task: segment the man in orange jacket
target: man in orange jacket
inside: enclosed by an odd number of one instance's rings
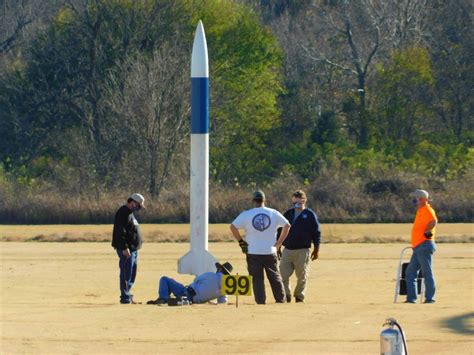
[[[433,255],[436,250],[436,246],[434,241],[435,233],[435,228],[437,224],[437,218],[434,210],[428,202],[429,196],[428,192],[424,190],[417,190],[410,195],[414,197],[413,203],[417,206],[417,211],[411,233],[411,241],[413,252],[411,259],[406,271],[407,295],[406,303],[416,303],[417,295],[417,276],[420,269],[422,270],[426,288],[425,295],[425,303],[435,303],[434,294],[435,296],[436,286],[432,264]]]

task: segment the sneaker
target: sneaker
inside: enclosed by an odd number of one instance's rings
[[[304,300],[300,298],[296,297],[295,298],[295,302],[298,303],[304,303]]]
[[[432,304],[437,302],[433,299],[431,300],[425,300],[424,303],[427,304]]]
[[[168,306],[181,306],[181,304],[179,302],[180,300],[176,298],[169,298],[167,301]]]
[[[131,299],[120,300],[120,304],[134,304],[133,298],[129,298]]]
[[[405,303],[416,304],[416,300],[407,300],[405,301],[403,302]]]
[[[156,305],[167,304],[167,300],[166,300],[162,298],[158,298],[155,300],[151,300],[146,303],[149,304]]]
[[[129,298],[121,298],[120,301],[121,304],[131,304],[133,301],[133,296],[131,295],[129,295]]]

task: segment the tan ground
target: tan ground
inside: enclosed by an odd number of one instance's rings
[[[4,243],[0,244],[1,266],[0,283],[1,353],[191,353],[340,353],[379,354],[379,335],[385,318],[394,317],[401,323],[407,335],[410,354],[444,353],[449,354],[468,354],[473,352],[474,317],[473,296],[473,244],[439,244],[435,262],[438,285],[437,303],[433,305],[417,304],[393,304],[394,280],[401,244],[326,244],[322,246],[321,258],[313,264],[306,304],[276,304],[267,288],[267,306],[256,306],[251,298],[241,298],[239,308],[235,308],[235,298],[231,297],[231,305],[196,305],[181,307],[118,304],[118,264],[116,255],[108,243]],[[191,281],[191,275],[176,275],[176,260],[188,250],[188,244],[146,243],[139,255],[139,272],[134,291],[135,299],[142,301],[155,298],[157,282],[161,275],[175,276],[185,283]],[[210,250],[217,258],[232,262],[237,273],[246,274],[244,258],[235,243],[211,243]]]
[[[27,241],[31,240],[42,241],[81,241],[109,241],[113,226],[109,225],[0,225],[0,241]],[[404,224],[322,224],[322,234],[325,242],[408,242],[412,223]],[[189,224],[140,224],[147,241],[169,242],[189,240]],[[440,223],[437,227],[436,239],[441,242],[474,242],[474,224],[464,223]],[[209,224],[209,241],[233,241],[229,228],[229,224]]]

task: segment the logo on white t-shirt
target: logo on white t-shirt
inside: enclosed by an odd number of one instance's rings
[[[261,213],[256,215],[255,215],[253,219],[252,220],[252,224],[255,229],[261,232],[262,232],[269,228],[271,224],[271,220],[269,216],[265,214]]]

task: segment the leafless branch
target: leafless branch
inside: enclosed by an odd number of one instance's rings
[[[344,71],[353,72],[351,73],[357,74],[357,72],[352,69],[332,61],[327,58],[320,58],[316,57],[312,54],[310,49],[306,46],[302,44],[300,44],[300,46],[305,52],[307,56],[308,57],[313,60],[317,62],[323,62],[333,67],[338,68]]]

